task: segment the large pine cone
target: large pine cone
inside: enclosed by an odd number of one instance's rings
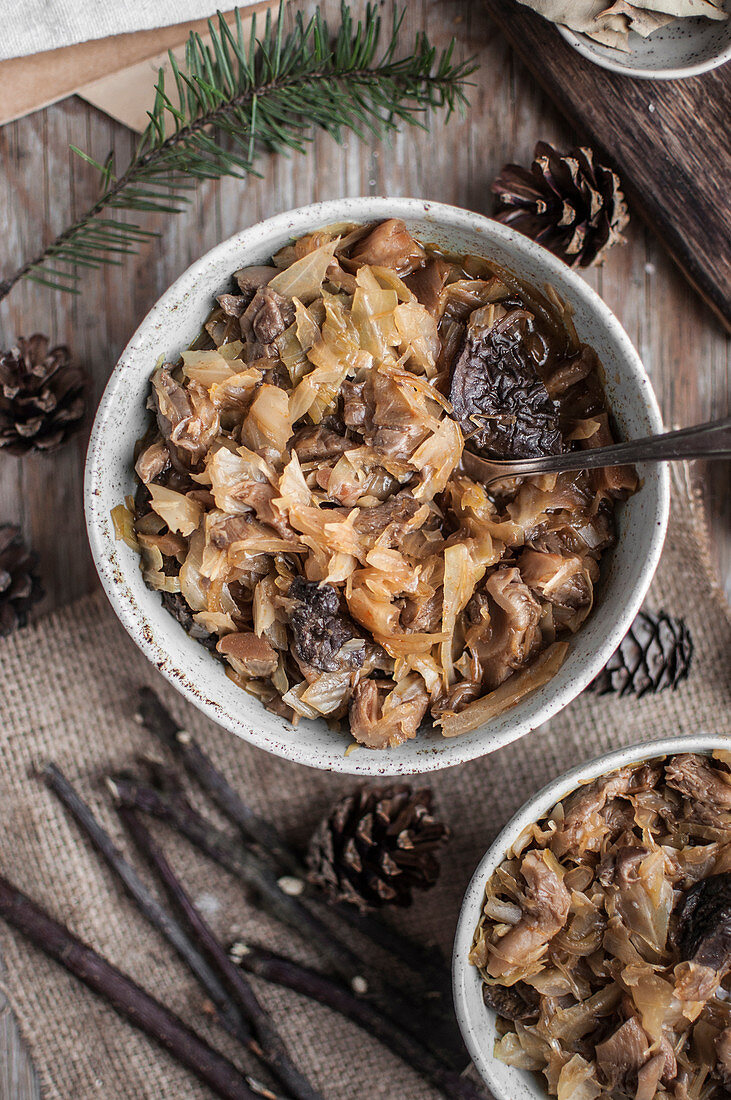
[[[35,334],[28,339],[19,338],[16,345],[0,356],[0,448],[12,454],[22,455],[32,450],[47,452],[55,450],[80,428],[84,417],[87,379],[82,369],[71,363],[68,349],[62,345],[49,349],[49,339],[41,334]]]
[[[30,606],[42,597],[43,591],[36,573],[37,558],[35,554],[27,550],[18,527],[8,524],[0,525],[0,636],[7,636],[17,628],[26,625]]]
[[[639,697],[669,688],[675,689],[680,681],[688,677],[693,653],[692,639],[684,620],[667,615],[663,610],[657,613],[640,611],[618,648],[587,689],[599,694],[614,693]]]
[[[607,249],[623,239],[622,232],[629,219],[618,176],[611,170],[597,163],[590,148],[579,146],[562,155],[546,142],[537,142],[530,170],[515,164],[506,165],[491,187],[498,200],[493,217],[536,241],[571,265],[587,266],[600,260]]]
[[[406,906],[412,904],[412,888],[427,889],[436,883],[440,868],[435,852],[449,837],[449,828],[432,816],[433,798],[430,789],[413,790],[407,785],[401,784],[382,788],[358,788],[338,801],[330,813],[317,828],[310,842],[307,859],[311,881],[320,887],[335,901],[349,902],[363,909],[393,905]]]

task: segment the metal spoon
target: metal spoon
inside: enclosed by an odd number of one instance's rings
[[[731,457],[731,416],[724,419],[665,433],[597,448],[580,449],[557,455],[510,459],[485,459],[465,449],[462,456],[462,465],[469,476],[485,485],[510,477],[618,466],[647,461],[655,462],[697,458],[716,459]]]

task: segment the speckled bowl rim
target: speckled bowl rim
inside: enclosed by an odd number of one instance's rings
[[[699,75],[719,67],[731,60],[731,41],[719,53],[702,61],[682,67],[671,67],[655,69],[636,68],[624,63],[621,59],[623,55],[621,51],[616,51],[617,58],[605,56],[596,49],[594,43],[585,35],[577,33],[562,25],[556,25],[557,30],[568,44],[589,61],[606,70],[639,79],[656,80],[668,80],[683,79]]]
[[[482,1003],[480,974],[467,960],[481,912],[486,883],[511,846],[527,826],[541,818],[582,783],[596,779],[625,765],[683,752],[709,754],[720,747],[731,751],[731,736],[720,734],[701,734],[639,742],[598,756],[563,773],[530,797],[503,828],[480,861],[465,892],[454,938],[452,965],[453,997],[458,1024],[469,1053],[480,1076],[494,1094],[496,1100],[551,1100],[539,1074],[506,1066],[494,1057],[491,1040],[487,1046],[482,1033],[490,1020],[490,1033],[496,1014]],[[508,1091],[495,1073],[513,1069]]]
[[[182,308],[187,291],[194,292],[197,278],[217,263],[228,263],[222,285],[237,265],[232,257],[256,249],[297,226],[296,234],[341,221],[370,221],[390,217],[421,219],[434,223],[436,234],[441,230],[484,235],[486,251],[493,241],[543,270],[544,280],[570,284],[572,301],[600,319],[601,326],[617,347],[616,361],[623,361],[637,391],[631,406],[643,416],[653,433],[662,431],[662,420],[653,389],[634,346],[612,311],[583,279],[545,249],[508,227],[476,213],[452,206],[414,198],[362,197],[330,200],[278,214],[231,237],[194,262],[169,288],[147,314],[120,357],[100,401],[90,437],[85,470],[84,498],[87,528],[92,555],[103,586],[119,620],[144,654],[179,691],[218,725],[273,754],[314,768],[358,775],[411,775],[437,770],[483,756],[531,732],[561,710],[586,687],[613,652],[638,611],[657,566],[663,545],[669,515],[669,474],[666,466],[657,467],[643,519],[645,552],[638,577],[616,602],[611,626],[560,687],[552,681],[533,692],[511,711],[463,738],[433,738],[422,744],[408,741],[409,757],[400,756],[401,749],[346,753],[347,743],[326,750],[310,743],[282,719],[275,716],[278,731],[275,736],[219,702],[203,679],[193,677],[190,660],[163,648],[155,639],[154,618],[161,610],[158,594],[145,589],[142,607],[127,584],[112,523],[104,505],[105,457],[114,445],[113,408],[118,398],[123,402],[127,376],[143,368],[137,361],[149,333],[172,328],[176,311]],[[150,372],[149,350],[144,368]]]

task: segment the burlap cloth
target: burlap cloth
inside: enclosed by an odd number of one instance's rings
[[[143,682],[154,686],[256,809],[271,817],[291,838],[304,839],[327,803],[353,780],[292,765],[248,746],[212,724],[170,688],[130,641],[102,595],[89,597],[6,640],[0,648],[4,703],[0,735],[0,867],[2,872],[189,1021],[201,1022],[201,994],[170,949],[144,922],[53,797],[30,772],[41,760],[54,759],[93,805],[121,846],[130,851],[99,780],[105,773],[131,761],[135,754],[161,751],[132,719],[134,691]],[[599,698],[586,693],[544,727],[492,756],[427,777],[454,834],[439,885],[401,919],[411,934],[438,941],[448,954],[464,888],[474,867],[500,826],[531,793],[562,770],[602,751],[638,740],[699,731],[729,732],[729,663],[731,628],[727,604],[711,580],[700,515],[682,471],[676,476],[672,517],[663,558],[647,603],[684,616],[696,641],[692,676],[676,691],[641,700]],[[209,1097],[208,1092],[103,1003],[0,922],[0,951],[4,957],[6,990],[35,1059],[45,1096],[54,1100],[154,1100]],[[328,1012],[272,987],[259,987],[306,1070],[328,1099],[405,1097],[424,1100],[435,1094],[414,1074],[363,1033]],[[224,939],[238,932],[286,948],[315,963],[306,946],[252,909],[240,888],[161,829],[168,850],[196,898]],[[214,1027],[205,1033],[230,1055],[235,1053]]]

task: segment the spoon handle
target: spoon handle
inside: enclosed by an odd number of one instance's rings
[[[608,467],[646,461],[667,461],[698,458],[731,458],[731,416],[724,419],[640,439],[627,441],[600,448],[576,450],[559,455],[509,460],[481,459],[466,451],[463,457],[472,465],[472,458],[480,463],[482,477],[492,480],[503,477]]]

